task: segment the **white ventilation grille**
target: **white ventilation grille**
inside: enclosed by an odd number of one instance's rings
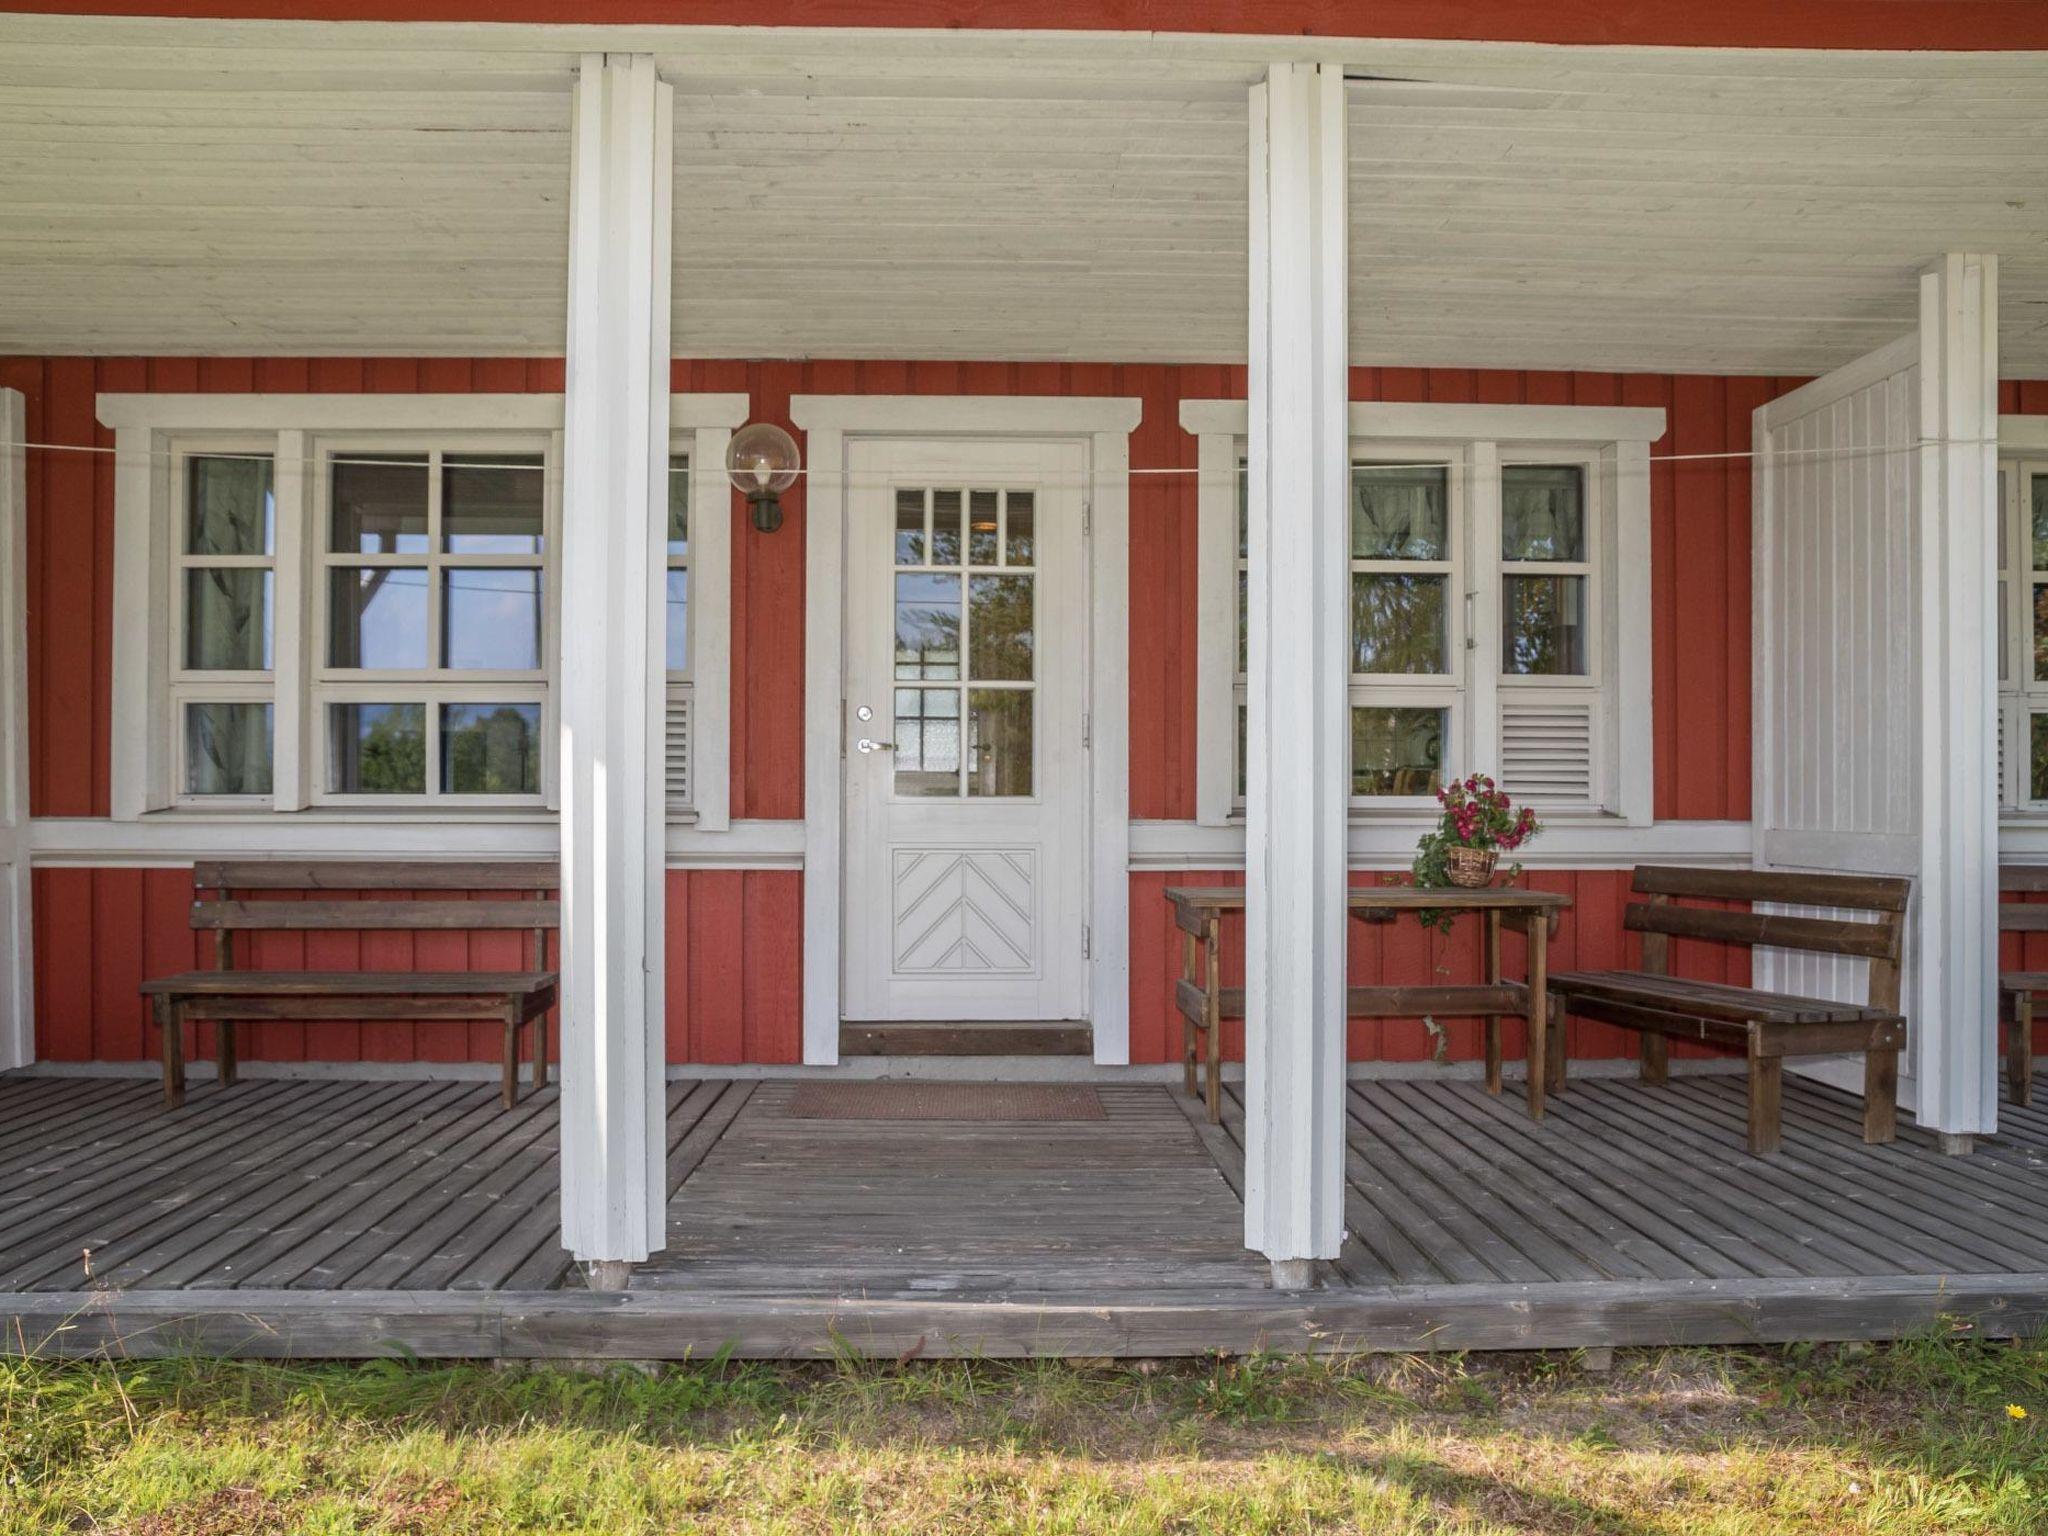
[[[1594,768],[1594,712],[1591,702],[1504,699],[1501,708],[1501,781],[1513,797],[1540,804],[1591,804],[1595,797]]]
[[[673,805],[687,805],[691,799],[690,750],[691,703],[688,695],[671,693],[668,699],[666,713],[664,751],[664,774],[666,798]]]

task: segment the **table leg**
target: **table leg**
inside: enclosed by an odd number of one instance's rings
[[[159,994],[151,1002],[160,1031],[164,1071],[164,1093],[166,1108],[173,1109],[180,1107],[183,1101],[185,1084],[183,1052],[183,1010],[172,998]]]
[[[1527,1042],[1528,1106],[1531,1117],[1539,1120],[1543,1117],[1550,1013],[1547,985],[1547,924],[1539,913],[1529,924],[1528,965]]]
[[[1485,1080],[1486,1092],[1498,1096],[1502,1088],[1502,1033],[1501,1014],[1488,1014],[1484,1018]],[[1486,980],[1489,986],[1498,986],[1502,979],[1501,951],[1502,919],[1499,909],[1489,909],[1486,913]]]
[[[1211,1123],[1220,1123],[1220,920],[1212,914],[1206,926],[1207,971],[1205,982],[1205,1015],[1207,1026],[1207,1073],[1206,1092],[1208,1113]]]
[[[1184,1089],[1187,1096],[1194,1097],[1197,1092],[1196,1065],[1196,1025],[1194,1020],[1183,1014],[1183,1045]],[[1183,948],[1183,960],[1182,979],[1192,986],[1199,986],[1203,983],[1197,967],[1197,940],[1195,935],[1184,931],[1182,936]]]

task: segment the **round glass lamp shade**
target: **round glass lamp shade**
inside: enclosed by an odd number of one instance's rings
[[[730,442],[726,458],[729,475],[735,487],[750,497],[776,496],[793,485],[800,465],[799,451],[793,438],[779,426],[763,422],[747,426],[734,435]]]

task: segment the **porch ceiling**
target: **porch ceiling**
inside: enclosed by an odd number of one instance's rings
[[[1996,250],[2003,260],[2003,374],[2048,376],[2048,55],[1728,52],[1242,38],[306,24],[0,16],[0,352],[558,353],[563,345],[570,75],[581,48],[649,49],[677,88],[675,344],[683,355],[1236,361],[1245,349],[1245,87],[1274,57],[1341,57],[1354,72],[1407,81],[1353,87],[1353,356],[1371,363],[1816,373],[1911,327],[1914,268],[1945,248]]]

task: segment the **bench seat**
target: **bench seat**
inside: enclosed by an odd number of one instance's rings
[[[1643,1079],[1657,1084],[1668,1080],[1668,1041],[1675,1036],[1744,1051],[1748,1065],[1748,1149],[1759,1156],[1777,1151],[1781,1143],[1782,1063],[1788,1057],[1860,1053],[1864,1059],[1864,1140],[1888,1143],[1896,1134],[1897,1058],[1906,1041],[1906,1021],[1898,1010],[1903,918],[1911,887],[1902,879],[1862,875],[1641,866],[1634,871],[1623,927],[1641,938],[1641,969],[1566,971],[1548,977],[1549,994],[1561,1012],[1639,1032]],[[1669,960],[1672,939],[1730,946],[1785,948],[1868,960],[1869,988],[1866,1002],[1821,998],[1674,975]],[[1809,915],[1843,910],[1870,911],[1871,920]]]
[[[182,994],[196,997],[286,993],[330,997],[371,997],[395,994],[444,997],[533,995],[556,990],[557,977],[555,972],[423,972],[191,971],[145,981],[140,990],[145,994]]]

